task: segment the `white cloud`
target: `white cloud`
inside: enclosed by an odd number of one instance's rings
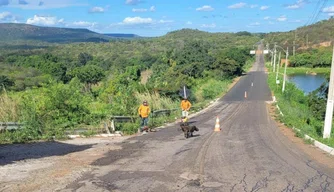
[[[47,16],[42,16],[34,15],[34,17],[32,18],[28,18],[26,23],[28,24],[41,25],[54,25],[59,24],[64,22],[64,19],[59,19],[58,21],[57,17]]]
[[[75,26],[81,27],[90,28],[94,27],[97,23],[93,22],[79,21],[75,21],[77,22],[73,22],[72,25]]]
[[[259,6],[255,4],[254,5],[250,5],[250,8],[255,8]]]
[[[301,6],[297,4],[294,4],[286,6],[287,9],[297,9],[301,7]]]
[[[196,11],[212,11],[215,9],[213,8],[212,7],[208,5],[204,5],[204,6],[197,8]]]
[[[301,20],[297,20],[299,19],[292,21],[291,22],[295,23],[299,23],[303,21]]]
[[[149,11],[154,12],[156,10],[155,7],[156,6],[152,6],[148,9],[144,8],[137,8],[139,9],[134,8],[133,7],[132,12],[145,12]]]
[[[154,21],[150,18],[133,17],[127,17],[123,20],[123,24],[148,24],[153,22]]]
[[[261,5],[260,10],[266,10],[270,8],[269,6],[262,6]]]
[[[287,5],[285,7],[288,9],[299,9],[300,8],[306,3],[305,0],[298,0],[296,3]]]
[[[201,28],[215,28],[216,26],[216,24],[214,23],[210,24],[203,24],[202,23]]]
[[[106,10],[104,8],[100,7],[95,7],[91,8],[90,12],[93,13],[102,13]]]
[[[1,13],[0,14],[0,20],[4,20],[10,18],[8,17],[12,17],[12,14],[9,12],[3,12]]]
[[[135,17],[126,17],[122,22],[110,24],[109,27],[115,29],[120,29],[124,28],[129,29],[129,28],[134,29],[138,28],[139,29],[160,29],[166,27],[171,27],[175,21],[164,18],[166,19],[155,20],[151,18]]]
[[[251,23],[250,26],[259,26],[261,24],[258,22],[254,22],[256,23]]]
[[[268,16],[264,17],[264,20],[269,20],[270,18],[271,17]]]
[[[18,21],[17,16],[14,15],[10,12],[6,11],[4,12],[0,12],[0,22],[7,22],[14,23],[18,23]]]
[[[328,16],[334,16],[334,6],[329,6],[331,7],[327,7],[322,10],[322,12],[327,13],[328,13]]]
[[[133,8],[132,11],[135,12],[147,12],[147,9],[140,8],[138,9]]]
[[[285,21],[287,20],[287,17],[284,15],[282,15],[276,19],[278,20],[276,21],[282,21],[280,22]]]
[[[327,7],[322,10],[322,12],[327,13],[334,13],[334,6],[329,6],[331,7]]]
[[[171,20],[159,20],[159,23],[173,23],[175,21]]]
[[[235,9],[242,8],[246,6],[246,3],[241,2],[239,3],[228,6],[229,9]]]
[[[135,5],[141,3],[141,0],[126,0],[126,2],[125,3],[129,5]]]
[[[271,21],[270,22],[269,20],[269,24],[272,25],[275,23]]]
[[[189,21],[185,24],[190,25],[192,25],[192,23],[193,22]]]

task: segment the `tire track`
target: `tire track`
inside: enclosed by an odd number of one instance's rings
[[[202,186],[204,182],[204,178],[205,172],[204,174],[205,161],[206,155],[209,147],[210,147],[214,137],[218,135],[214,132],[211,132],[200,146],[197,156],[197,158],[193,167],[193,170],[195,170],[198,168],[196,167],[198,164],[199,176],[199,181],[201,186]],[[228,117],[223,119],[225,124],[231,121],[237,114],[241,112],[241,110],[247,107],[247,104],[244,102],[239,102],[232,112]],[[229,130],[229,128],[226,133],[228,134]]]

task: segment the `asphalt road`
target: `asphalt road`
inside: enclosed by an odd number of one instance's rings
[[[122,150],[112,151],[102,158],[93,163],[95,170],[85,175],[75,182],[68,185],[64,191],[156,191],[160,192],[167,191],[195,192],[200,191],[242,191],[246,192],[265,191],[283,192],[322,191],[334,191],[334,170],[325,167],[312,160],[309,156],[300,151],[290,140],[283,135],[269,116],[265,101],[271,100],[269,89],[266,82],[267,77],[264,71],[263,55],[258,55],[256,63],[251,72],[241,78],[225,97],[218,101],[215,106],[189,120],[200,129],[193,138],[185,139],[183,133],[179,131],[177,125],[162,129],[158,132],[132,138],[121,144]],[[216,116],[220,117],[221,132],[213,132]],[[245,99],[245,90],[248,94]]]

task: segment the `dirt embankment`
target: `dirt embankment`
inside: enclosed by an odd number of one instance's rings
[[[31,144],[8,145],[0,146],[0,192],[23,191],[27,192],[32,191],[56,191],[64,188],[69,183],[75,180],[88,171],[93,170],[92,162],[102,157],[108,152],[120,149],[119,143],[130,137],[116,137],[112,138],[95,138],[77,139],[61,142],[42,142]]]

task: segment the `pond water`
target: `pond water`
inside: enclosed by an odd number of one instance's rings
[[[325,81],[326,80],[324,75],[320,74],[316,75],[304,74],[294,74],[296,75],[292,75],[288,76],[288,81],[295,83],[295,84],[299,89],[303,90],[305,94],[307,94],[315,90],[321,86]]]

